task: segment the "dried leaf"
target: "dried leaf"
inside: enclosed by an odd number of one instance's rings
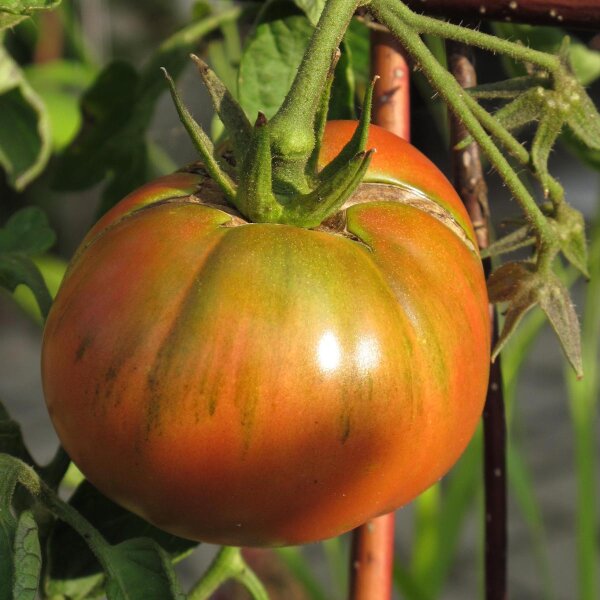
[[[567,289],[553,272],[539,273],[533,263],[519,262],[511,262],[500,267],[488,278],[488,290],[491,302],[508,302],[504,324],[501,334],[492,354],[492,359],[496,358],[525,314],[537,304],[546,314],[561,343],[563,350],[578,377],[582,377],[582,366],[579,323]]]

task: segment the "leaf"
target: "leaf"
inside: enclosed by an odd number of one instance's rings
[[[0,253],[15,252],[31,255],[42,253],[49,249],[55,243],[56,235],[50,227],[45,213],[39,207],[26,207],[13,214],[0,231]]]
[[[50,309],[52,303],[52,299],[44,280],[39,271],[31,259],[25,256],[14,254],[4,254],[0,256],[0,286],[4,287],[12,292],[21,284],[25,285],[30,288],[35,296],[43,316],[46,317]]]
[[[567,34],[565,30],[557,27],[533,26],[497,22],[493,24],[493,30],[499,36],[512,41],[520,41],[534,49],[555,54],[559,51]],[[571,42],[567,51],[570,65],[579,82],[584,85],[588,85],[600,76],[600,52],[591,49],[575,38]],[[503,64],[510,76],[521,76],[527,74],[526,66],[503,56]]]
[[[333,83],[331,88],[328,115],[329,120],[356,119],[355,102],[355,84],[351,50],[348,44],[344,42],[341,45],[341,54],[336,66],[334,76]]]
[[[84,481],[77,489],[68,502],[73,507],[98,530],[109,543],[118,544],[130,538],[144,537],[154,540],[161,548],[175,559],[182,557],[190,551],[197,543],[174,536],[156,528],[141,518],[124,509],[101,494],[89,482]],[[97,559],[80,536],[69,525],[58,521],[54,527],[48,543],[49,564],[46,587],[56,593],[60,590],[73,589],[80,585],[83,589],[96,586],[102,578],[102,569]]]
[[[482,258],[501,255],[512,252],[535,243],[535,238],[531,235],[531,231],[529,227],[523,226],[495,241],[486,248],[481,251]]]
[[[52,300],[45,282],[38,269],[29,256],[43,252],[53,245],[55,240],[55,234],[50,228],[45,214],[38,207],[27,207],[12,215],[0,232],[0,285],[12,292],[21,284],[28,286],[34,294],[43,315],[46,316],[50,308]]]
[[[8,460],[2,460],[2,456],[0,453],[0,558],[0,585],[0,600],[13,600],[12,593],[13,571],[14,562],[13,557],[13,546],[17,525],[17,521],[13,513],[12,506],[12,499],[18,479],[18,472],[14,465]]]
[[[493,351],[493,358],[496,358],[523,317],[530,309],[537,305],[545,312],[556,334],[567,357],[578,377],[582,377],[582,367],[579,323],[567,289],[557,276],[551,272],[539,274],[532,263],[512,262],[503,265],[488,278],[488,290],[490,301],[495,303],[508,302],[503,328],[496,346]]]
[[[19,67],[2,46],[0,46],[0,166],[5,170],[10,184],[19,191],[25,188],[43,169],[50,155],[51,143],[49,119],[44,104],[28,83]]]
[[[548,187],[547,180],[549,176],[548,167],[548,159],[551,151],[562,128],[564,121],[564,115],[561,111],[550,109],[543,113],[536,130],[532,144],[530,154],[532,163],[543,187],[545,196],[548,196]]]
[[[85,89],[90,86],[96,74],[94,69],[84,63],[66,60],[56,60],[49,63],[29,65],[23,69],[25,77],[45,105],[49,118],[53,149],[58,152],[62,150],[73,140],[81,125],[81,113],[79,109],[79,100]]]
[[[352,18],[344,38],[344,44],[349,48],[352,61],[352,65],[357,84],[364,86],[369,83],[371,78],[370,69],[370,34],[369,29],[364,23]],[[361,101],[365,91],[361,89],[356,91]]]
[[[548,88],[551,79],[534,76],[523,76],[505,80],[471,87],[466,90],[470,95],[478,99],[513,99],[518,97],[523,93],[535,87]]]
[[[534,265],[527,263],[510,262],[503,265],[492,273],[488,280],[488,294],[492,303],[506,302],[510,303],[506,312],[503,328],[493,352],[492,359],[496,358],[522,318],[537,302],[535,289],[536,285]]]
[[[28,17],[19,15],[15,15],[3,12],[2,12],[0,8],[0,33],[5,29],[14,27],[22,21]]]
[[[121,61],[113,61],[98,76],[82,98],[81,109],[83,116],[83,126],[75,141],[60,158],[54,184],[55,190],[68,191],[86,188],[102,180],[109,170],[114,168],[124,169],[129,161],[131,146],[137,143],[143,130],[142,116],[135,113],[135,93],[139,78],[137,72],[128,64]]]
[[[36,10],[47,9],[52,9],[56,7],[60,4],[61,0],[3,0],[2,6],[0,6],[0,12],[5,12],[16,15],[29,15]]]
[[[34,464],[31,456],[26,448],[19,423],[12,419],[0,401],[0,453],[8,454],[31,464]]]
[[[20,514],[17,524],[14,541],[14,568],[13,598],[20,600],[35,600],[39,583],[42,563],[40,544],[37,524],[31,511],[27,509]]]
[[[543,106],[542,102],[543,98],[542,94],[546,92],[541,88],[534,88],[523,93],[514,100],[504,106],[495,112],[494,116],[504,127],[510,131],[516,130],[533,121],[538,118]]]
[[[280,106],[291,85],[313,30],[311,23],[304,16],[290,16],[273,21],[260,23],[248,39],[240,64],[238,83],[239,87],[239,100],[251,123],[255,120],[258,112],[263,112],[267,118],[271,118]]]
[[[589,148],[595,150],[600,150],[600,116],[593,102],[582,87],[578,86],[571,94],[567,101],[569,101],[569,109],[566,120],[566,124],[572,132],[576,139],[584,144]]]
[[[583,369],[581,353],[581,343],[580,330],[578,318],[570,298],[568,290],[556,276],[539,291],[539,305],[546,314],[561,343],[564,352],[569,362],[573,368],[578,378],[583,377]]]
[[[158,98],[168,89],[160,72],[160,67],[166,67],[174,78],[180,74],[188,60],[189,53],[201,38],[224,23],[238,17],[241,9],[235,7],[193,22],[164,41],[139,72],[130,65],[121,61],[112,62],[99,74],[81,99],[82,126],[75,140],[60,157],[53,185],[55,189],[65,191],[87,188],[101,181],[111,173],[113,177],[110,186],[103,195],[102,210],[107,209],[127,193],[136,188],[151,175],[148,158],[148,143],[146,136]]]
[[[107,550],[104,557],[109,564],[106,588],[107,600],[186,600],[180,588],[167,555],[154,541],[142,538],[128,540]]]
[[[556,217],[549,221],[551,225],[554,229],[562,251],[567,260],[581,273],[589,280],[588,257],[588,250],[585,235],[585,222],[582,213],[565,203],[561,203],[558,208]]]
[[[325,5],[325,0],[294,0],[295,4],[304,12],[313,26],[316,26]]]

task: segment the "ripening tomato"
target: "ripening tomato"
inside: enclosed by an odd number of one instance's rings
[[[408,143],[372,125],[368,146],[377,149],[364,183],[336,216],[312,231],[286,225],[247,223],[225,204],[214,183],[203,173],[180,173],[158,179],[128,196],[98,223],[84,241],[71,264],[46,324],[43,353],[43,383],[49,411],[64,447],[91,482],[112,499],[167,531],[193,539],[232,545],[290,545],[339,535],[372,517],[404,505],[445,474],[468,444],[482,410],[488,374],[490,335],[485,282],[470,223],[455,191],[436,167]],[[357,126],[355,122],[331,122],[325,131],[323,163],[338,152]]]

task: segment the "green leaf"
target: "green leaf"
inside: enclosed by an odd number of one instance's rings
[[[325,4],[325,0],[294,0],[295,4],[304,12],[314,27],[317,23],[320,17]]]
[[[12,499],[18,479],[18,470],[11,461],[2,459],[3,454],[0,454],[0,556],[3,560],[0,560],[0,600],[13,600],[12,589],[14,560],[13,555],[13,548],[17,523],[12,507]]]
[[[542,87],[537,87],[526,91],[494,113],[494,117],[507,129],[511,131],[517,130],[525,125],[538,118],[543,106],[542,102],[545,91]]]
[[[0,8],[0,12],[6,12],[10,14],[21,15],[28,15],[37,10],[46,9],[52,9],[56,7],[60,4],[61,0],[3,0],[2,5]]]
[[[10,184],[17,190],[22,190],[42,171],[50,155],[51,143],[49,119],[44,104],[26,80],[19,67],[2,46],[0,46],[0,165],[6,172]]]
[[[167,554],[154,541],[144,538],[128,540],[106,551],[105,558],[110,564],[107,577],[106,592],[108,600],[186,600],[177,581]]]
[[[344,43],[349,49],[352,60],[352,65],[357,84],[360,84],[361,88],[356,90],[360,100],[364,94],[364,90],[361,86],[366,86],[370,81],[371,77],[370,70],[370,32],[368,27],[363,23],[355,19],[352,19],[344,37]]]
[[[52,298],[54,298],[62,281],[67,265],[65,260],[49,254],[32,257],[33,262],[39,270],[44,280]],[[20,308],[39,324],[43,324],[43,318],[36,300],[31,290],[23,286],[19,286],[13,294],[13,299]]]
[[[356,119],[355,102],[355,83],[350,46],[344,42],[341,45],[341,54],[336,66],[334,76],[333,83],[331,88],[328,115],[328,120],[352,119]]]
[[[14,568],[13,599],[18,600],[35,600],[39,584],[42,561],[38,530],[33,514],[29,509],[22,512],[18,519],[14,541]]]
[[[0,453],[9,454],[33,465],[33,460],[25,445],[20,426],[18,422],[12,419],[0,401]]]
[[[549,78],[536,77],[530,76],[523,76],[487,84],[483,84],[466,89],[468,93],[475,98],[480,99],[513,99],[518,97],[523,93],[535,87],[547,88],[551,82]]]
[[[79,100],[84,90],[90,86],[96,74],[94,69],[84,63],[66,60],[58,60],[48,63],[31,65],[24,68],[24,74],[27,80],[45,104],[49,118],[53,149],[60,152],[73,140],[81,125],[81,113],[79,109]]]
[[[100,494],[89,482],[84,481],[77,489],[68,502],[74,508],[98,530],[109,543],[118,544],[132,538],[144,537],[152,539],[175,560],[186,555],[197,543],[174,536],[156,528],[144,520],[121,507]],[[46,584],[46,588],[56,593],[64,590],[80,588],[84,590],[98,586],[102,579],[102,568],[97,559],[81,537],[68,525],[60,521],[54,526],[48,545],[49,565]]]
[[[531,229],[527,226],[523,226],[495,241],[486,248],[481,251],[482,258],[501,255],[512,252],[535,243],[535,239],[531,234]]]
[[[0,11],[0,33],[5,29],[14,27],[26,18],[25,16],[9,14],[10,13],[5,13]]]
[[[75,141],[62,156],[57,166],[54,187],[62,191],[70,191],[88,187],[102,180],[110,169],[126,169],[129,162],[132,145],[138,144],[144,129],[143,116],[135,112],[136,88],[139,81],[139,76],[133,67],[121,61],[115,61],[107,66],[98,76],[81,100],[81,108],[84,125]]]
[[[240,64],[238,83],[239,87],[239,100],[251,122],[255,120],[258,112],[263,112],[268,119],[273,116],[281,104],[291,85],[313,31],[313,27],[306,17],[293,15],[273,21],[260,23],[248,39]]]
[[[46,317],[51,307],[52,299],[45,282],[36,266],[32,260],[25,256],[17,254],[4,254],[0,256],[0,286],[4,287],[12,292],[21,284],[25,285],[30,288],[35,296],[43,316]]]
[[[551,225],[554,229],[562,251],[567,260],[582,274],[589,279],[588,260],[588,250],[585,235],[585,222],[582,213],[567,204],[563,202],[558,206],[556,216],[549,221]]]
[[[493,24],[493,30],[499,36],[512,41],[521,41],[526,45],[537,50],[557,54],[560,49],[567,34],[565,30],[557,27],[533,26],[497,22]],[[600,52],[591,49],[576,39],[572,39],[568,49],[567,48],[569,62],[579,82],[587,86],[600,76]],[[512,76],[521,76],[527,74],[526,67],[522,64],[503,57],[503,63],[507,72]]]
[[[39,207],[26,207],[13,214],[0,231],[0,254],[10,252],[16,252],[30,255],[42,253],[49,249],[55,243],[56,235],[50,227],[45,213]]]
[[[579,87],[572,95],[566,120],[567,125],[576,139],[583,143],[589,148],[595,150],[600,150],[600,116],[594,104],[583,88]]]
[[[146,136],[158,98],[168,89],[160,72],[160,67],[166,67],[174,78],[180,74],[188,60],[188,54],[202,37],[227,22],[240,16],[241,9],[236,7],[194,22],[180,30],[163,42],[139,73],[130,65],[121,61],[112,62],[99,75],[81,99],[82,127],[74,142],[68,147],[59,160],[53,185],[55,189],[65,191],[87,188],[101,181],[108,175],[112,175],[111,184],[103,195],[102,209],[105,210],[126,194],[137,187],[151,175],[148,159],[148,144]]]
[[[530,154],[532,163],[544,189],[544,194],[548,196],[548,187],[547,180],[549,176],[548,167],[548,159],[551,151],[561,131],[564,121],[564,115],[561,111],[550,109],[543,113],[536,130],[532,144]]]
[[[30,288],[35,296],[43,316],[47,316],[52,300],[44,279],[30,256],[34,254],[42,253],[54,244],[55,234],[50,228],[45,214],[38,207],[27,207],[12,215],[0,232],[0,285],[13,292],[19,285],[23,284]]]

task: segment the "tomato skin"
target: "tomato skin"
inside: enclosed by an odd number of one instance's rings
[[[50,414],[64,447],[85,474],[103,493],[160,527],[184,537],[229,545],[291,545],[335,536],[374,516],[404,505],[447,472],[471,438],[483,406],[489,365],[489,320],[485,284],[479,259],[451,229],[420,209],[396,202],[370,202],[348,207],[346,227],[352,237],[274,224],[242,224],[229,214],[187,196],[202,181],[199,176],[177,174],[161,180],[159,186],[182,190],[179,200],[145,203],[157,189],[153,183],[124,200],[86,239],[71,266],[46,324],[42,364],[44,389]]]

